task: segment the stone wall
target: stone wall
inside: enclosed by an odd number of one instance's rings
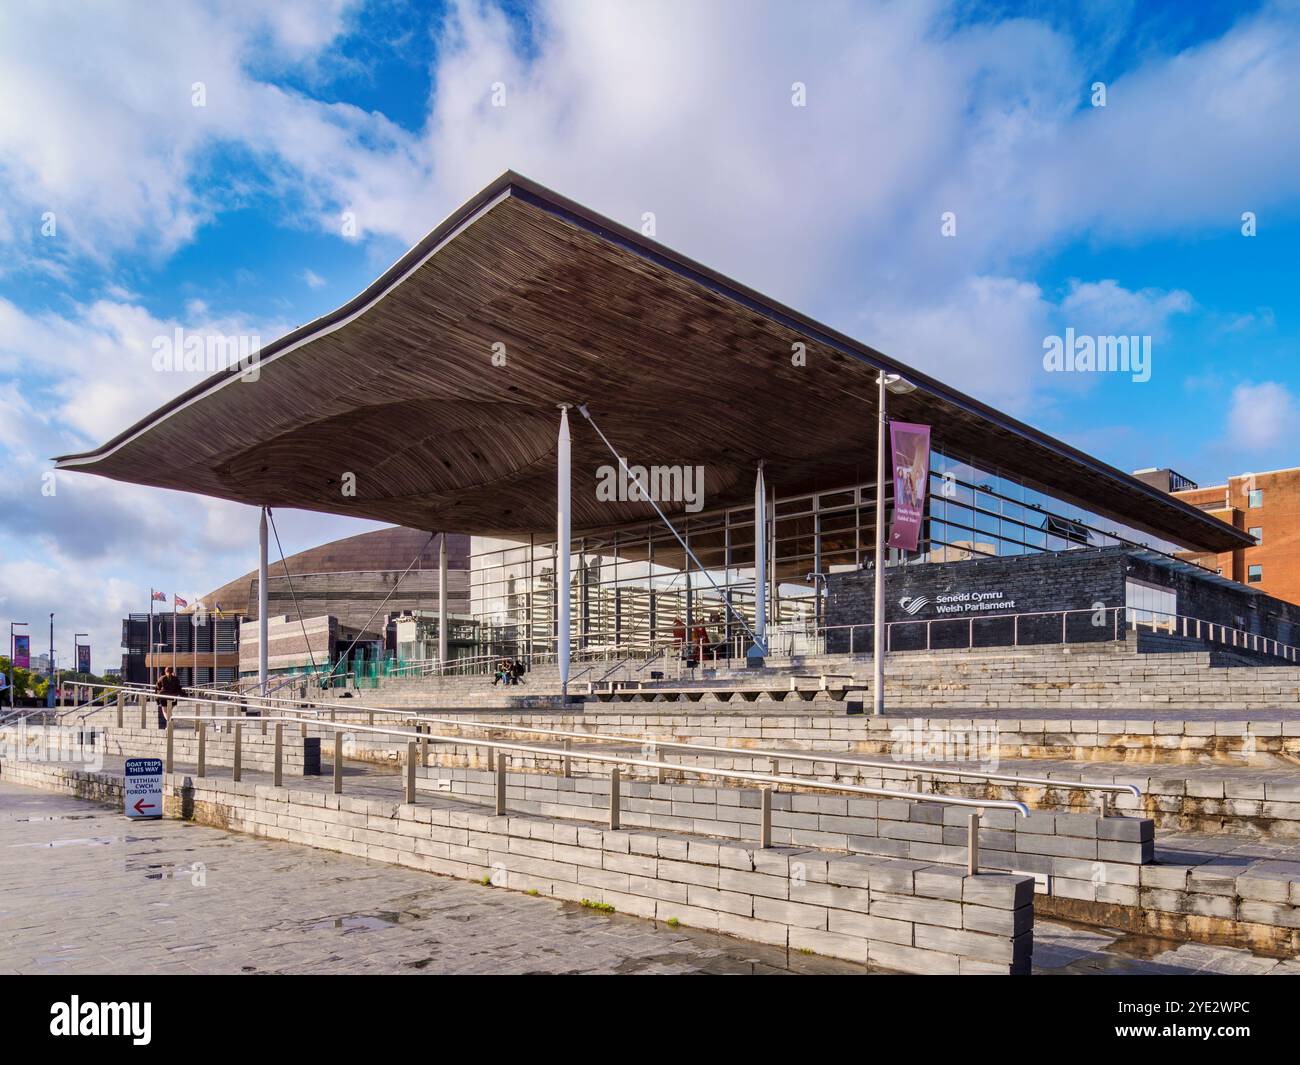
[[[1047,894],[1136,906],[1139,866],[1153,859],[1154,824],[1142,818],[1034,810],[1027,819],[1010,810],[988,809],[980,821],[980,868],[1034,875]],[[967,862],[969,809],[924,802],[783,791],[772,795],[772,843],[956,866]],[[621,784],[622,822],[631,828],[707,835],[752,844],[759,840],[760,794],[757,789],[721,786],[705,781],[669,785],[625,780]],[[535,772],[507,772],[507,810],[556,818],[599,821],[609,815],[609,783],[600,766],[574,757],[575,778]],[[495,774],[480,769],[433,766],[417,770],[417,789],[491,801],[495,793]]]

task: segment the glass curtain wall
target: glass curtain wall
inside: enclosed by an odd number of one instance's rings
[[[574,658],[652,650],[673,643],[675,628],[704,629],[709,644],[729,644],[741,654],[754,618],[754,516],[752,506],[687,516],[676,525],[703,567],[690,563],[672,533],[659,520],[573,539],[571,563],[571,639]],[[1142,547],[1169,554],[1183,549],[1056,498],[1017,477],[938,444],[932,450],[927,517],[917,552],[888,551],[888,564],[917,564],[1122,545]],[[768,615],[773,644],[812,632],[820,621],[821,576],[868,568],[874,564],[875,485],[867,483],[811,494],[774,498],[767,530],[769,566]],[[554,653],[557,630],[555,543],[536,540],[532,544],[475,538],[470,549],[470,599],[481,654],[544,656]],[[892,490],[886,486],[886,515],[892,519]]]

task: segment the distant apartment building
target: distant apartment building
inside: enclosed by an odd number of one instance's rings
[[[1230,477],[1225,483],[1203,487],[1167,468],[1136,471],[1134,476],[1223,520],[1254,538],[1254,545],[1220,553],[1184,552],[1185,559],[1270,595],[1294,603],[1300,603],[1300,467],[1260,473],[1248,473]]]

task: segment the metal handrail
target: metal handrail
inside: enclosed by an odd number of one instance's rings
[[[659,770],[670,770],[702,777],[716,777],[855,794],[908,801],[922,801],[975,809],[1008,809],[1028,818],[1030,811],[1026,804],[1016,800],[989,800],[937,795],[924,795],[914,792],[849,784],[824,782],[792,776],[710,768],[697,768],[678,763],[595,752],[582,752],[583,759],[617,766],[624,765]],[[410,740],[485,748],[490,750],[550,756],[559,759],[573,759],[574,753],[571,749],[534,746],[516,742],[467,738],[400,728],[333,722],[289,715],[280,720],[332,728],[337,732],[359,732],[406,737]],[[240,716],[202,716],[174,715],[175,720],[247,722],[248,718]]]
[[[602,733],[584,732],[472,721],[415,714],[407,716],[413,720],[488,730],[546,735],[564,739],[578,739],[627,744],[642,740],[642,746],[715,754],[740,755],[791,761],[809,761],[868,768],[891,769],[934,776],[959,777],[1056,787],[1072,790],[1126,793],[1140,799],[1143,791],[1134,784],[1096,783],[998,773],[958,768],[912,766],[906,763],[880,761],[822,751],[795,751],[758,748],[745,748],[677,741],[666,741],[650,737],[631,737]],[[366,712],[369,708],[357,707],[348,712]]]
[[[636,744],[691,752],[748,756],[796,761],[825,762],[829,764],[895,770],[922,775],[965,778],[1102,793],[1127,793],[1138,799],[1144,794],[1136,785],[1096,783],[958,768],[920,766],[820,751],[795,751],[758,748],[743,748],[679,741],[667,741],[652,737],[631,737],[612,734],[476,721],[425,714],[399,709],[352,705],[343,710],[325,703],[309,702],[291,707],[271,706],[266,709],[306,709],[314,714],[313,720],[321,722],[320,713],[386,714],[421,723],[437,724],[488,731],[520,733],[611,743]]]
[[[798,788],[913,802],[922,801],[969,809],[967,848],[967,873],[973,876],[979,872],[979,832],[981,815],[985,809],[1005,809],[1028,818],[1028,805],[1014,800],[984,800],[919,793],[843,783],[830,783],[781,774],[694,767],[659,759],[633,757],[588,751],[581,754],[586,761],[610,765],[609,814],[610,829],[621,828],[620,766],[655,770],[662,781],[665,771],[763,785],[760,791],[759,847],[771,847],[772,787]],[[541,747],[503,741],[446,736],[420,730],[330,722],[289,715],[280,720],[333,727],[335,739],[334,794],[342,794],[342,741],[345,733],[366,733],[403,737],[408,740],[405,798],[408,803],[416,802],[416,744],[441,743],[486,749],[496,776],[495,814],[506,815],[506,755],[510,752],[557,758],[568,769],[573,752],[565,748]],[[203,717],[174,717],[169,725],[166,771],[173,769],[171,740],[176,719],[195,720],[199,730],[198,772],[201,777],[206,773]],[[275,786],[282,786],[283,759],[281,724],[277,722],[273,779]],[[236,725],[233,778],[240,779],[242,733]],[[208,719],[242,722],[247,718],[234,716]]]

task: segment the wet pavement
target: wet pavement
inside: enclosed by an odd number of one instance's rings
[[[743,941],[419,872],[316,849],[171,820],[129,822],[113,807],[0,782],[0,973],[418,973],[871,974],[864,966]],[[1173,942],[1040,920],[1035,935],[1035,972],[1046,974],[1207,973],[1300,973],[1300,961],[1258,957],[1245,950]]]
[[[128,822],[117,810],[69,797],[0,782],[0,973],[428,973],[863,974],[863,966],[614,914],[310,848],[172,820]]]

